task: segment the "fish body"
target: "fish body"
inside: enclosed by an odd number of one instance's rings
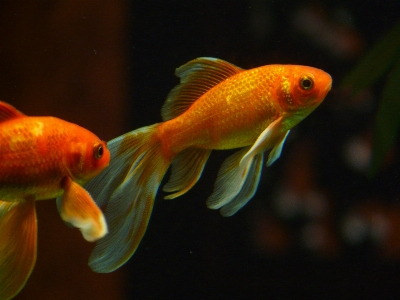
[[[97,175],[109,164],[110,154],[105,143],[89,131],[77,125],[52,117],[29,117],[25,115],[6,103],[0,101],[0,299],[9,299],[15,296],[22,288],[32,271],[36,260],[37,224],[35,206],[35,201],[59,197],[58,205],[62,219],[80,229],[85,239],[92,241],[102,237],[107,233],[107,226],[102,213],[88,193],[80,185]]]
[[[0,200],[5,201],[24,201],[28,196],[35,200],[42,200],[60,197],[63,193],[60,183],[64,177],[68,175],[76,182],[80,184],[84,183],[99,173],[103,166],[99,165],[105,161],[95,161],[92,173],[86,170],[88,166],[83,165],[90,160],[80,153],[90,150],[88,155],[92,155],[93,149],[85,149],[88,145],[84,142],[93,138],[93,134],[74,124],[52,117],[29,117],[19,118],[0,123]],[[98,143],[102,147],[106,147],[102,143]],[[80,172],[79,168],[86,169]]]
[[[134,130],[108,142],[111,155],[111,164],[107,170],[89,182],[85,187],[94,195],[100,206],[106,205],[105,215],[110,228],[110,234],[97,242],[88,263],[95,272],[111,272],[127,261],[135,251],[147,227],[156,194],[165,172],[171,165],[171,176],[163,191],[171,193],[164,198],[171,199],[184,194],[198,181],[211,151],[216,150],[242,148],[226,159],[219,172],[215,185],[214,191],[207,201],[207,207],[221,210],[222,215],[227,216],[233,215],[251,199],[256,191],[260,177],[264,158],[264,152],[268,151],[267,165],[271,165],[279,157],[286,138],[290,130],[316,108],[323,100],[331,88],[332,80],[329,74],[313,67],[290,65],[270,65],[248,70],[244,70],[225,61],[213,58],[198,58],[187,63],[176,70],[176,75],[180,77],[181,83],[170,92],[161,111],[163,122]]]
[[[313,108],[320,103],[321,96],[314,90],[312,96],[306,91],[300,91],[291,98],[286,96],[291,94],[290,86],[293,81],[300,80],[299,76],[310,76],[318,87],[330,81],[330,75],[315,76],[316,69],[304,66],[278,65],[268,65],[247,71],[241,71],[213,87],[209,91],[202,95],[183,113],[177,117],[161,124],[158,129],[162,133],[160,137],[163,143],[174,155],[189,147],[196,147],[206,149],[231,149],[243,147],[253,144],[260,134],[268,125],[281,116],[294,119],[292,115],[309,113],[308,109]],[[281,130],[285,132],[298,123],[303,118],[298,118],[290,123],[286,123]],[[301,102],[301,92],[310,99],[305,103]],[[167,99],[173,99],[175,92]],[[289,101],[294,101],[291,108]],[[321,94],[326,92],[322,89]]]

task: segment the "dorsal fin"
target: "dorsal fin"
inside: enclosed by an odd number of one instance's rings
[[[244,70],[221,59],[206,57],[202,57],[193,60],[176,69],[175,75],[180,77],[180,83],[171,90],[162,108],[161,113],[163,120],[166,121],[178,116],[184,112],[203,94],[216,85],[235,74],[239,73]]]
[[[26,115],[16,109],[12,106],[4,102],[0,101],[0,123],[8,120],[16,118],[25,117]]]

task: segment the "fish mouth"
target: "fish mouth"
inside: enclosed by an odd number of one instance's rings
[[[327,88],[327,92],[329,92],[331,90],[332,86],[332,79],[331,79],[328,87]]]
[[[321,99],[325,98],[325,97],[328,93],[331,90],[333,81],[332,80],[331,76],[328,74],[326,74],[326,77],[324,81],[325,82],[329,84],[326,84],[324,89],[321,89],[320,94],[319,92]]]

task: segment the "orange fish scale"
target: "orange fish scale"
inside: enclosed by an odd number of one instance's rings
[[[266,66],[240,73],[229,78],[214,87],[198,99],[186,112],[174,119],[160,124],[159,129],[162,141],[171,152],[176,153],[190,146],[207,149],[231,149],[251,145],[265,128],[279,115],[273,97],[275,83],[282,71],[282,67]]]
[[[62,195],[62,190],[59,184],[61,180],[67,173],[63,163],[63,151],[70,139],[66,133],[63,126],[68,124],[60,119],[46,117],[37,118],[15,119],[2,123],[0,133],[0,184],[2,187],[0,190],[0,199],[4,201],[21,201],[27,196],[32,197],[36,200],[47,199],[56,197]],[[48,122],[53,119],[55,122]]]

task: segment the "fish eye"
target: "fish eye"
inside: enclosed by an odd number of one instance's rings
[[[303,76],[300,80],[300,85],[303,90],[308,90],[312,89],[312,88],[314,84],[314,82],[312,78],[308,76]]]
[[[94,152],[93,151],[94,156],[96,159],[100,159],[103,155],[104,153],[104,149],[102,144],[99,144],[95,145],[93,150]]]

